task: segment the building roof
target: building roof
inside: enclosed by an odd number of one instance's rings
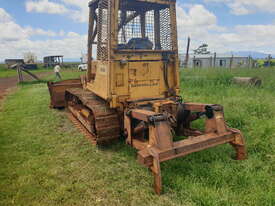
[[[5,59],[5,61],[23,61],[25,59]]]
[[[133,3],[137,2],[150,3],[163,3],[168,4],[172,2],[176,2],[176,0],[157,0],[159,1],[153,0],[129,0],[133,2],[131,2],[129,3],[135,2]],[[90,7],[94,5],[97,5],[98,4],[100,0],[92,0],[88,3],[89,7]]]
[[[190,54],[189,53],[189,58],[195,58],[193,57],[200,59],[207,59],[212,57],[213,59],[215,56],[214,52],[213,54],[208,54],[204,55],[198,54],[200,55]],[[232,54],[216,54],[216,58],[231,58],[232,56]],[[248,56],[243,56],[233,55],[234,58],[248,58]],[[179,54],[180,57],[185,57],[186,54]]]
[[[52,56],[46,56],[43,58],[47,58],[58,57],[63,57],[63,55],[54,55]]]

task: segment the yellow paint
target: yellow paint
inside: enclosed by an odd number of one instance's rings
[[[171,36],[172,42],[172,48],[170,51],[150,50],[117,50],[117,28],[118,10],[119,8],[118,1],[111,0],[114,6],[111,9],[111,16],[108,30],[109,32],[106,47],[108,53],[108,57],[105,61],[93,60],[91,64],[91,81],[87,83],[86,88],[109,102],[111,108],[119,108],[125,101],[149,98],[162,98],[172,96],[168,92],[168,90],[164,80],[164,67],[163,54],[167,52],[169,59],[167,66],[169,87],[177,94],[179,94],[179,66],[178,58],[176,26],[171,26],[173,29]],[[168,5],[170,9],[170,17],[171,25],[176,25],[175,10],[175,2],[168,0],[141,0],[140,3],[145,2],[150,2]]]

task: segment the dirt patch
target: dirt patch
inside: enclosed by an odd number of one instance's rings
[[[0,78],[0,104],[7,94],[11,92],[12,90],[16,88],[18,82],[18,78],[19,77],[15,76],[14,77]],[[51,72],[40,72],[42,73],[37,73],[36,76],[39,76],[37,77],[42,78],[51,74],[53,73]],[[29,75],[25,75],[24,73],[24,80],[27,81],[33,80]]]

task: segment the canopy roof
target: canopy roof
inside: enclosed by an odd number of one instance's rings
[[[123,2],[124,3],[130,6],[134,6],[140,4],[140,3],[155,4],[171,4],[172,2],[176,2],[176,0],[122,0]],[[89,5],[90,7],[93,6],[97,7],[100,0],[93,0],[89,2]]]

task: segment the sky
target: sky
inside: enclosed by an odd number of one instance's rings
[[[30,52],[34,52],[40,60],[44,56],[50,55],[63,54],[65,58],[80,58],[82,53],[86,53],[88,24],[88,4],[89,0],[0,0],[0,62],[7,58],[22,58],[24,53]],[[269,54],[275,54],[275,0],[177,0],[177,16],[179,47],[180,52],[185,52],[188,36],[191,36],[191,49],[194,49],[203,43],[207,43],[211,52],[225,53],[235,51],[252,51],[263,52]]]

